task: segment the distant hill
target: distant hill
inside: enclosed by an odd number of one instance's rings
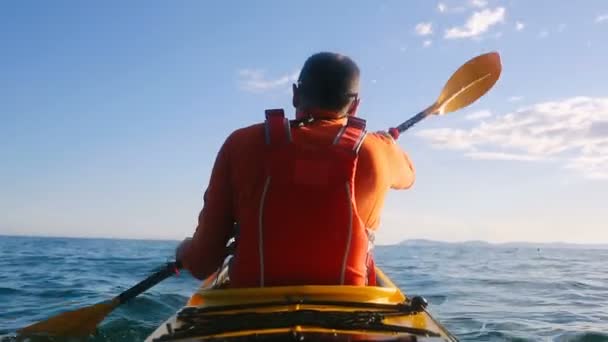
[[[452,242],[440,241],[425,239],[408,239],[398,243],[398,245],[409,246],[429,246],[452,245],[456,245],[476,247],[489,247],[493,246],[496,247],[519,248],[552,248],[575,249],[608,249],[608,244],[584,244],[560,242],[514,242],[496,243],[479,240],[474,240],[458,242]]]
[[[554,242],[545,243],[525,242],[510,242],[506,243],[501,243],[496,245],[507,247],[533,248],[554,248],[575,249],[579,248],[592,249],[608,249],[608,244],[582,244],[576,243]]]
[[[400,245],[415,245],[419,246],[424,245],[431,245],[446,244],[447,242],[436,241],[432,240],[420,239],[408,239],[410,240],[405,240],[397,244]]]
[[[425,245],[434,245],[432,246],[441,245],[458,245],[483,246],[487,246],[492,245],[488,242],[479,240],[475,240],[459,242],[452,242],[442,241],[423,239],[410,239],[402,241],[398,245],[414,245],[418,246]]]

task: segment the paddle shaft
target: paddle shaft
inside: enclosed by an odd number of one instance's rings
[[[178,261],[168,263],[160,270],[134,286],[118,295],[117,298],[120,303],[121,304],[135,297],[169,277],[177,273],[177,272],[181,267],[181,263]]]
[[[430,114],[430,109],[434,107],[432,105],[426,109],[420,112],[401,124],[396,127],[388,129],[389,134],[395,139],[397,139],[401,133],[405,132],[408,129],[425,118]]]

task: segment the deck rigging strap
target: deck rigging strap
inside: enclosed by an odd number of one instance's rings
[[[189,338],[206,336],[224,333],[253,330],[289,328],[295,326],[309,326],[339,330],[359,330],[381,332],[398,332],[430,337],[439,337],[440,335],[430,330],[392,325],[383,323],[384,319],[393,315],[403,315],[398,311],[381,312],[375,311],[356,311],[352,312],[336,311],[303,310],[262,313],[252,312],[213,314],[203,311],[188,308],[178,313],[178,319],[183,325],[178,328],[170,329],[170,333],[160,337],[154,341],[167,341],[179,338]]]

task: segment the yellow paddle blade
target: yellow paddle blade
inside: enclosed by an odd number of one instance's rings
[[[16,331],[20,336],[34,336],[39,335],[69,337],[85,337],[95,332],[97,325],[104,320],[107,315],[120,304],[118,300],[96,304],[91,306],[59,314],[47,320],[36,323]]]
[[[429,110],[429,114],[444,114],[458,110],[473,103],[493,87],[499,78],[502,70],[500,55],[496,52],[492,52],[480,55],[468,61],[464,64],[452,75],[443,88],[437,101]]]

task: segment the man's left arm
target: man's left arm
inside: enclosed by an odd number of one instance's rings
[[[185,269],[189,270],[192,275],[200,280],[205,279],[220,267],[227,253],[226,245],[232,234],[234,222],[230,163],[229,150],[230,136],[219,151],[214,164],[208,188],[204,194],[204,204],[198,218],[198,224],[192,239],[177,251],[177,256]]]

